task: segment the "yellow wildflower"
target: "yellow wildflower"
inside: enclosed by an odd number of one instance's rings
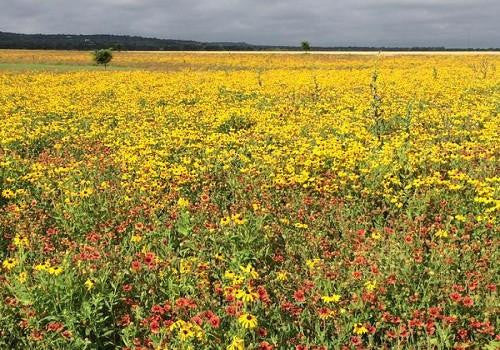
[[[283,271],[279,271],[277,274],[276,280],[277,279],[279,281],[286,281],[288,278],[287,272]]]
[[[231,219],[228,215],[227,217],[221,218],[220,223],[221,226],[225,226],[229,225],[229,224],[231,220]]]
[[[177,202],[178,207],[181,208],[185,208],[189,206],[189,201],[186,199],[182,197],[180,197]]]
[[[441,230],[438,230],[435,234],[436,237],[441,238],[447,238],[448,236],[448,232],[444,230],[440,229]]]
[[[9,271],[13,269],[18,263],[16,259],[14,258],[8,258],[4,260],[2,264],[3,268],[4,268]]]
[[[79,192],[79,196],[82,198],[86,198],[90,197],[93,193],[94,192],[92,188],[84,188]]]
[[[226,272],[225,270],[224,277],[225,279],[232,280],[236,277],[236,274],[233,272],[229,270],[227,270]]]
[[[362,335],[367,333],[368,331],[368,329],[360,323],[356,323],[358,324],[355,324],[353,329],[353,333],[357,335]]]
[[[179,338],[181,341],[185,341],[195,336],[195,333],[188,327],[182,327],[179,331],[178,336],[179,334]]]
[[[47,271],[49,274],[57,276],[61,274],[63,271],[62,267],[49,267],[47,270]]]
[[[317,259],[310,259],[306,260],[306,265],[309,269],[313,269],[315,268],[317,264],[321,262],[321,259],[315,258]]]
[[[369,292],[371,292],[375,290],[376,286],[376,281],[366,281],[364,285],[366,290]]]
[[[19,248],[24,246],[25,247],[29,246],[29,242],[27,238],[26,237],[22,237],[18,234],[17,233],[13,240],[13,244],[17,247],[19,247]]]
[[[232,218],[233,222],[237,225],[241,225],[245,223],[246,223],[246,219],[242,218],[242,215],[240,214],[235,214],[237,215],[233,215]]]
[[[35,265],[34,269],[37,271],[44,271],[48,270],[49,266],[50,268],[50,264],[48,261],[43,264],[39,264]]]
[[[246,275],[250,276],[252,278],[258,278],[259,275],[258,274],[251,264],[249,262],[246,267],[240,266],[241,271]]]
[[[7,199],[11,199],[15,197],[15,195],[14,191],[13,191],[9,189],[6,189],[2,191],[2,196]]]
[[[244,350],[244,340],[236,336],[234,336],[231,343],[226,349],[229,350]]]
[[[138,243],[142,241],[142,236],[140,235],[132,235],[131,238],[131,242],[134,243]]]
[[[328,303],[336,303],[340,301],[341,296],[338,294],[334,294],[330,296],[322,296],[322,298],[323,302]]]
[[[238,319],[238,321],[244,328],[248,329],[252,329],[256,327],[257,327],[257,320],[255,316],[247,313],[243,313]]]
[[[257,293],[250,290],[247,292],[241,289],[238,289],[235,294],[235,297],[240,300],[241,300],[246,303],[251,302],[252,302],[258,298],[258,294]]]
[[[18,277],[18,281],[21,283],[25,283],[27,279],[27,273],[25,272],[21,272]]]
[[[89,290],[93,289],[94,285],[95,285],[93,281],[91,279],[87,279],[85,283],[84,284],[87,289],[87,290],[91,291]]]

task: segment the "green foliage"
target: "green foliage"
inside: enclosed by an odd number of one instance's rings
[[[110,49],[102,49],[94,51],[93,56],[94,54],[94,60],[98,65],[102,65],[106,68],[109,63],[112,59],[113,57],[112,50]]]
[[[311,47],[310,48],[310,43],[307,41],[303,41],[302,43],[301,41],[301,46],[302,50],[306,52],[310,51]]]
[[[238,115],[232,115],[232,116],[221,124],[220,124],[218,128],[218,132],[223,133],[237,132],[241,130],[246,130],[251,128],[255,123],[251,120],[250,120],[246,117]]]

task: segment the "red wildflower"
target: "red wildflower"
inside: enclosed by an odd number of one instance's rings
[[[405,338],[409,337],[410,334],[408,330],[405,325],[401,325],[400,328],[399,332],[401,337]]]
[[[43,340],[44,336],[42,335],[44,334],[39,331],[35,331],[37,330],[33,331],[30,335],[31,339],[33,339],[35,341],[39,341]]]
[[[428,321],[426,325],[426,330],[427,334],[432,335],[434,334],[436,327],[435,329],[435,325],[433,321]]]
[[[279,254],[276,254],[273,256],[273,260],[276,262],[283,262],[284,260],[284,259],[283,255]]]
[[[258,296],[259,294],[259,299],[263,302],[267,304],[269,304],[271,301],[267,292],[264,286],[258,286],[257,290]]]
[[[497,288],[495,284],[492,283],[487,285],[487,289],[492,292],[496,291]]]
[[[463,286],[455,284],[455,285],[452,286],[452,289],[457,292],[461,292],[465,291],[465,288]]]
[[[397,338],[397,335],[395,331],[393,330],[387,330],[385,334],[389,339],[393,339]]]
[[[455,292],[454,292],[450,294],[450,298],[455,302],[459,302],[461,299],[461,295],[459,293]]]
[[[153,305],[151,309],[152,312],[155,313],[162,315],[165,311],[162,306],[158,305]]]
[[[58,322],[49,322],[46,327],[48,331],[58,332],[62,330],[63,328],[63,327],[62,323]]]
[[[388,234],[393,234],[394,232],[394,230],[393,229],[388,227],[384,227],[384,231]]]
[[[210,319],[216,316],[211,310],[208,310],[204,312],[203,315],[205,318],[209,320]]]
[[[149,252],[145,255],[144,260],[145,264],[151,269],[152,268],[155,266],[155,262],[156,258],[155,259],[155,254],[151,252]]]
[[[472,298],[468,296],[467,296],[462,299],[462,302],[465,307],[469,307],[469,308],[473,306],[474,304],[474,302]]]
[[[460,329],[457,333],[458,337],[462,340],[466,340],[467,336],[468,336],[468,332],[467,330],[462,328],[463,329]]]
[[[155,319],[151,321],[149,326],[152,333],[158,333],[160,329],[160,324],[158,320]]]
[[[259,327],[258,333],[260,337],[265,337],[267,336],[267,332],[268,333],[266,328],[261,327],[260,329]]]
[[[445,316],[444,315],[443,320],[446,324],[451,324],[449,325],[456,323],[458,320],[459,319],[455,316]]]
[[[306,291],[308,291],[314,288],[315,285],[314,282],[308,280],[303,283],[303,289]]]
[[[440,316],[441,310],[443,308],[435,306],[434,307],[430,307],[428,311],[429,315],[433,317],[434,318],[438,318]]]
[[[358,336],[352,336],[350,339],[352,344],[355,346],[359,346],[362,345],[362,341],[360,337]]]
[[[129,314],[125,314],[119,319],[118,324],[119,326],[126,327],[131,323],[131,318]]]
[[[61,334],[64,338],[69,339],[73,338],[72,337],[72,335],[71,331],[67,330],[63,331]]]
[[[305,300],[305,295],[303,290],[302,289],[298,289],[300,290],[295,291],[293,297],[294,295],[294,299],[298,302],[304,302]]]
[[[200,326],[202,326],[203,322],[203,319],[199,316],[197,315],[193,317],[192,316],[191,321],[199,325]]]
[[[468,285],[468,289],[471,291],[475,290],[479,284],[479,282],[480,281],[476,280],[472,282]]]
[[[235,305],[230,305],[228,306],[227,306],[225,310],[227,315],[231,316],[235,316],[237,312],[237,309]]]
[[[362,272],[360,271],[354,271],[352,274],[353,277],[358,280],[361,279],[362,276]]]
[[[220,318],[217,316],[215,315],[209,319],[209,322],[213,328],[218,328],[220,325]]]
[[[169,302],[165,302],[163,306],[164,312],[169,312],[171,309],[171,304],[170,306]]]
[[[273,346],[266,341],[264,341],[259,344],[259,350],[272,350],[273,348]]]
[[[192,309],[196,308],[196,304],[192,299],[182,297],[184,298],[179,298],[176,302],[176,306],[181,309]]]
[[[390,285],[395,285],[396,283],[396,277],[395,275],[391,275],[386,279],[386,283]]]
[[[141,265],[140,261],[135,260],[133,261],[132,261],[131,265],[131,269],[136,272],[140,270],[141,269]]]

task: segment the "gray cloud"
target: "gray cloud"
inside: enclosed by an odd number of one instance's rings
[[[105,0],[0,0],[0,30],[25,33],[116,34],[126,34],[206,41],[245,41],[250,43],[295,45],[303,40],[308,40],[314,45],[330,46],[341,45],[430,46],[465,47],[500,47],[500,22],[497,17],[500,12],[500,1],[494,0],[311,0]]]

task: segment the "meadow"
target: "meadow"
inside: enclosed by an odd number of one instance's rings
[[[107,70],[92,65],[89,52],[0,50],[0,349],[224,349],[231,350],[254,349],[498,349],[499,212],[500,94],[500,55],[337,55],[145,53],[118,52]]]

